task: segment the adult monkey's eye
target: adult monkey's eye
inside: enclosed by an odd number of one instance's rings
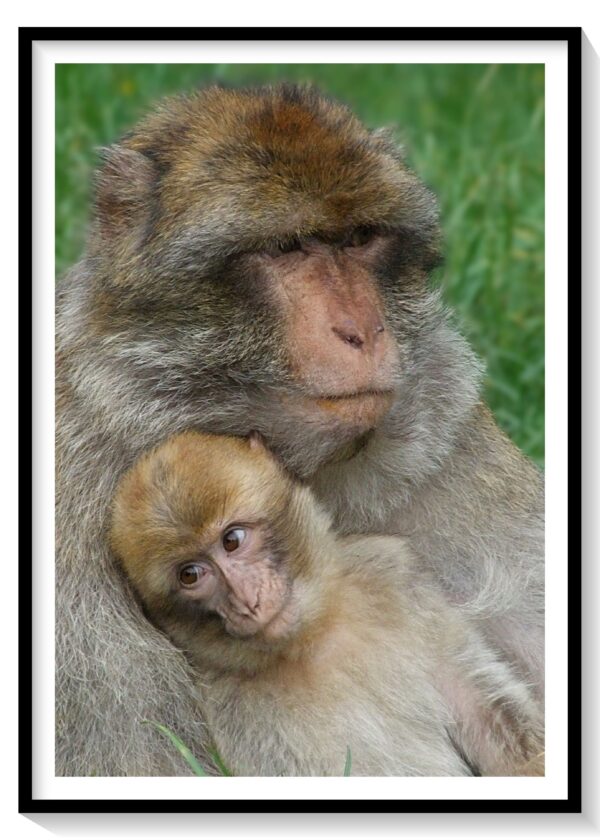
[[[352,247],[359,247],[367,244],[375,237],[375,231],[371,228],[364,225],[353,230],[348,239],[347,246]]]
[[[232,528],[224,533],[222,540],[223,548],[228,552],[232,552],[239,548],[243,541],[246,535],[245,529],[240,528]]]
[[[293,237],[280,243],[278,247],[281,253],[289,253],[301,250],[302,245],[300,241],[297,237]]]
[[[288,254],[302,251],[302,243],[298,237],[290,237],[290,238],[278,240],[274,240],[267,244],[261,249],[261,253],[265,254],[272,258],[277,258]]]
[[[183,567],[182,568],[179,573],[179,581],[184,586],[192,586],[196,584],[205,573],[205,569],[196,564],[190,564]]]

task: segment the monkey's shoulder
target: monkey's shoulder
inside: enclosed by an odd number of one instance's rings
[[[346,570],[358,571],[364,569],[386,577],[390,576],[397,580],[399,575],[404,576],[410,576],[418,573],[418,566],[411,550],[407,539],[400,537],[376,535],[349,535],[338,538],[339,555]]]
[[[341,565],[343,574],[349,584],[363,593],[363,598],[371,601],[374,609],[381,610],[392,619],[392,623],[404,628],[404,620],[419,621],[425,615],[431,627],[458,620],[454,609],[431,574],[418,559],[410,547],[408,539],[403,537],[375,535],[352,535],[339,538],[338,561]]]

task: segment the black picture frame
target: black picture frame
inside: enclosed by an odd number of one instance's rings
[[[581,472],[578,436],[581,423],[580,345],[581,277],[581,28],[350,28],[272,28],[268,29],[208,28],[99,28],[19,28],[19,122],[20,144],[19,175],[20,200],[19,350],[20,355],[19,402],[20,411],[19,616],[20,653],[19,664],[20,719],[19,724],[19,812],[24,813],[88,813],[101,811],[115,813],[211,813],[223,810],[256,813],[308,812],[313,813],[411,813],[424,811],[443,813],[581,813],[581,629],[580,624],[581,552],[580,519],[581,501]],[[33,613],[30,582],[32,571],[32,536],[35,525],[32,515],[33,470],[32,447],[33,386],[32,359],[32,259],[33,247],[32,224],[32,48],[36,41],[245,40],[297,40],[507,41],[566,41],[568,50],[568,248],[569,354],[569,426],[571,430],[569,469],[569,584],[568,701],[569,709],[568,796],[564,799],[512,800],[268,800],[157,800],[35,799],[32,792],[32,721]]]

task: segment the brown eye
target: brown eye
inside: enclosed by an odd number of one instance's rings
[[[240,528],[233,528],[224,533],[222,540],[223,548],[228,552],[232,552],[239,548],[245,537],[246,533],[244,529]]]
[[[374,238],[375,234],[374,230],[368,227],[360,227],[351,232],[347,245],[350,247],[360,247],[369,243]]]
[[[298,253],[302,251],[302,244],[299,238],[295,237],[281,240],[274,240],[263,247],[260,252],[272,258],[278,258],[293,253]]]
[[[179,573],[179,579],[181,584],[185,586],[192,586],[198,582],[205,573],[205,570],[200,566],[196,564],[190,564],[182,568]]]
[[[301,250],[302,246],[300,240],[296,237],[292,237],[292,238],[282,241],[277,244],[277,252],[280,254],[286,254]]]

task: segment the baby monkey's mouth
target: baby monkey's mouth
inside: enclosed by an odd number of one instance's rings
[[[253,646],[261,647],[270,647],[275,643],[283,641],[292,636],[299,623],[299,611],[290,589],[283,598],[270,598],[266,597],[261,601],[260,592],[257,598],[256,604],[252,609],[232,610],[223,611],[222,616],[226,633],[236,638],[251,641]]]

